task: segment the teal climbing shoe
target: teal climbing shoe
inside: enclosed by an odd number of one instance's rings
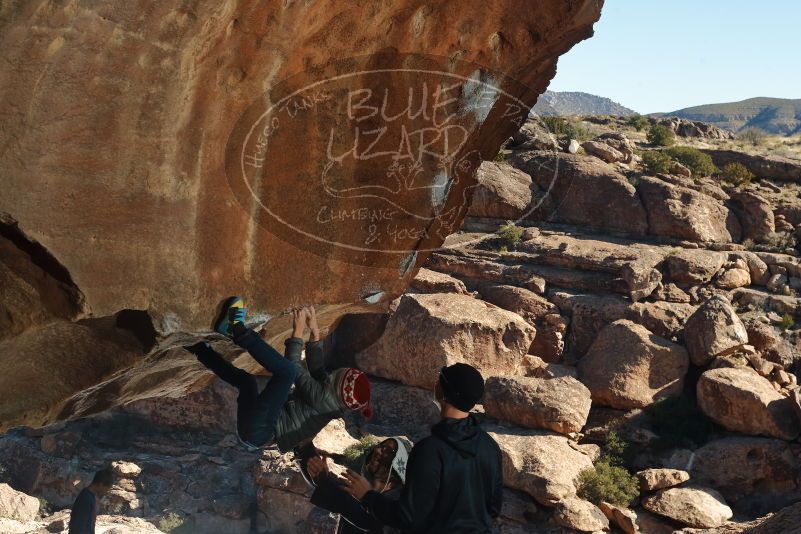
[[[247,310],[244,306],[244,300],[240,297],[235,296],[229,298],[225,303],[215,324],[215,331],[230,338],[234,337],[233,329],[234,323],[241,323],[244,325]]]

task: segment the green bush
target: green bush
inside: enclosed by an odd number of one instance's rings
[[[638,114],[636,114],[629,117],[626,123],[630,126],[634,128],[638,131],[641,131],[649,127],[650,121],[649,123],[648,119]]]
[[[495,163],[496,162],[505,162],[507,158],[507,154],[501,150],[501,151],[498,152],[494,158]]]
[[[703,445],[720,433],[721,428],[698,408],[696,399],[686,394],[678,397],[662,398],[644,410],[650,416],[653,431],[659,435],[659,439],[653,444],[656,449],[666,449],[678,447],[684,447],[695,448]]]
[[[501,226],[498,231],[498,237],[501,239],[502,247],[506,246],[506,250],[513,250],[521,240],[524,229],[516,225],[512,222],[508,220],[507,224]]]
[[[579,121],[575,119],[556,116],[542,116],[541,120],[549,132],[556,136],[565,137],[579,141],[586,141],[594,137],[594,133]]]
[[[695,148],[684,146],[677,146],[669,148],[665,151],[671,158],[689,168],[695,176],[710,176],[718,171],[710,156]]]
[[[672,161],[670,156],[662,151],[655,150],[651,150],[643,153],[642,157],[643,163],[648,172],[653,174],[662,173],[669,173]]]
[[[348,447],[347,447],[343,453],[343,465],[352,470],[358,472],[361,470],[364,458],[367,453],[381,441],[378,437],[371,435],[367,435],[360,438],[359,442]]]
[[[673,131],[668,127],[663,125],[655,124],[650,127],[646,136],[648,143],[658,146],[671,146],[675,143],[676,137]]]
[[[762,144],[766,137],[765,132],[757,128],[748,128],[738,134],[737,138],[754,146],[758,146]]]
[[[754,177],[753,173],[740,163],[732,162],[725,165],[721,170],[720,175],[721,179],[736,186],[748,186]]]
[[[788,330],[794,326],[795,322],[795,318],[789,313],[784,313],[780,321],[777,325],[777,327],[783,330]]]
[[[594,469],[586,469],[580,473],[578,483],[578,495],[596,505],[603,501],[622,507],[629,507],[639,496],[638,480],[624,468],[619,465],[615,465],[605,458],[601,458],[595,465]]]
[[[786,313],[782,316],[781,320],[777,326],[781,329],[786,331],[793,327],[795,323],[795,319],[790,313]]]
[[[46,517],[50,515],[55,512],[55,508],[45,497],[38,496],[37,499],[39,502],[39,517]]]
[[[628,467],[633,466],[636,455],[640,452],[640,447],[624,439],[619,433],[613,431],[608,434],[606,441],[601,449],[601,457],[605,459],[611,464],[623,467]]]
[[[794,236],[787,232],[774,232],[767,235],[764,239],[764,243],[770,247],[781,249],[794,248],[796,245],[796,240]]]

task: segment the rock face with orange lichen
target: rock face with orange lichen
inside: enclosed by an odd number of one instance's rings
[[[591,33],[603,3],[597,0],[464,2],[457,4],[402,0],[378,3],[276,1],[114,2],[88,5],[37,0],[0,5],[0,184],[0,264],[3,283],[0,343],[0,429],[19,423],[40,424],[148,396],[175,393],[192,387],[200,376],[192,360],[168,351],[194,333],[208,331],[215,307],[227,294],[242,294],[274,342],[287,330],[286,309],[301,303],[315,303],[329,326],[345,312],[379,307],[404,291],[429,252],[459,227],[470,202],[476,169],[517,129],[554,74],[557,58]],[[72,377],[53,388],[53,376]]]

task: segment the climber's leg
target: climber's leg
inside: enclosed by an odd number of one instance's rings
[[[284,357],[268,344],[264,339],[251,329],[241,328],[235,324],[235,342],[250,353],[252,357],[262,365],[272,375],[264,388],[253,401],[247,414],[240,416],[250,442],[260,446],[273,440],[276,423],[287,400],[292,387],[300,371],[299,365],[291,360]]]
[[[208,343],[204,342],[200,342],[185,348],[197,356],[198,361],[210,370],[217,376],[229,384],[235,387],[239,390],[239,395],[240,403],[247,405],[251,404],[258,396],[258,385],[254,376],[226,361],[222,356],[212,349]]]

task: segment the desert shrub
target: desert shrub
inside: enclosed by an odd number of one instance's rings
[[[663,125],[655,124],[650,127],[646,136],[648,143],[658,146],[671,146],[675,143],[676,137],[673,131],[668,127]]]
[[[622,466],[612,464],[607,458],[602,458],[595,463],[594,469],[586,469],[580,473],[578,483],[578,495],[596,505],[603,501],[623,507],[629,507],[639,496],[638,480]]]
[[[55,512],[54,506],[46,499],[44,497],[38,496],[37,499],[39,502],[39,517],[46,517],[50,515]]]
[[[638,114],[636,114],[629,117],[626,122],[628,125],[634,128],[638,131],[641,131],[649,127],[650,121],[649,123],[648,119]]]
[[[557,136],[562,136],[581,141],[585,141],[590,139],[594,136],[593,132],[576,119],[557,116],[543,116],[541,119],[548,131]]]
[[[721,179],[736,186],[748,186],[755,175],[740,163],[732,162],[727,164],[721,169],[720,174]]]
[[[164,532],[168,533],[182,526],[184,522],[184,518],[180,515],[174,512],[168,512],[159,518],[156,525],[158,529]]]
[[[608,434],[606,441],[601,449],[601,457],[611,464],[623,467],[632,466],[636,456],[640,451],[640,447],[624,439],[622,435],[617,432],[613,431]]]
[[[498,231],[498,236],[501,242],[501,247],[505,246],[507,250],[513,250],[520,241],[521,240],[524,229],[516,225],[512,222],[508,220],[507,224],[501,226]]]
[[[565,135],[567,121],[564,117],[558,116],[544,116],[540,118],[548,131],[554,135]]]
[[[710,176],[718,171],[710,156],[695,148],[684,146],[677,146],[669,148],[665,151],[671,158],[689,168],[695,176]]]
[[[781,329],[786,331],[793,327],[795,323],[795,319],[790,313],[785,313],[782,317],[780,321],[777,326]]]
[[[608,434],[606,441],[602,447],[600,459],[595,463],[594,469],[586,469],[580,475],[578,483],[578,494],[585,499],[596,504],[604,501],[621,506],[627,507],[639,496],[638,483],[635,477],[627,470],[627,466],[633,465],[634,459],[639,451],[637,446],[625,440],[619,433],[613,431]]]
[[[371,435],[367,435],[360,438],[359,442],[348,447],[344,450],[342,460],[345,467],[357,472],[361,470],[364,458],[367,453],[381,441],[378,437]]]
[[[742,246],[743,246],[745,250],[752,251],[758,250],[757,249],[758,245],[757,244],[753,239],[749,238],[747,238],[742,242]]]
[[[792,234],[785,232],[774,232],[769,234],[765,237],[764,242],[767,246],[780,249],[794,248],[796,245],[796,240]]]
[[[668,173],[670,169],[672,161],[670,156],[662,151],[651,150],[643,153],[642,157],[643,163],[647,171],[654,174],[659,173]]]
[[[496,162],[505,162],[507,158],[507,154],[503,151],[499,151],[494,158],[495,163]]]
[[[679,447],[688,447],[693,448],[701,446],[709,441],[721,431],[720,427],[699,409],[695,398],[687,395],[677,397],[663,398],[645,409],[652,422],[652,429],[660,438],[653,444],[656,449],[665,449]]]
[[[762,144],[765,140],[766,136],[764,132],[757,128],[747,128],[738,134],[737,138],[754,146],[758,146]]]

